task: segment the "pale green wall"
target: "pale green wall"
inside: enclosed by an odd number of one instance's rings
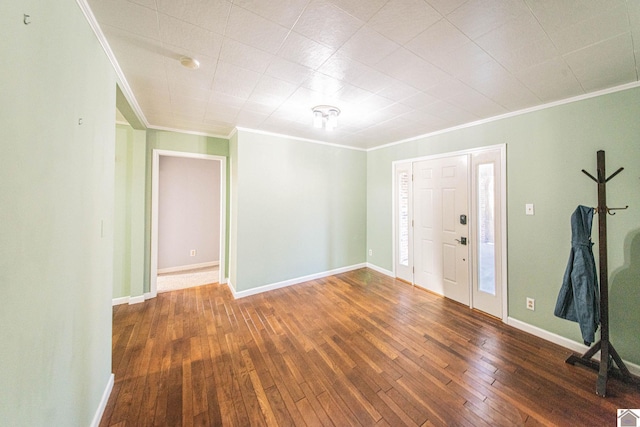
[[[8,426],[89,426],[111,375],[111,301],[113,264],[114,122],[116,80],[112,67],[76,3],[68,1],[26,0],[20,2],[4,1],[0,3],[0,148],[0,296],[2,303],[0,319],[0,424]],[[31,15],[31,25],[23,25],[24,13]]]
[[[367,244],[374,254],[368,261],[388,270],[392,270],[392,161],[503,143],[507,143],[508,227],[508,286],[509,316],[576,341],[581,341],[577,324],[553,317],[553,311],[570,250],[570,215],[578,204],[597,205],[596,184],[580,172],[583,168],[595,174],[596,150],[605,149],[609,174],[621,166],[626,169],[607,185],[609,207],[629,205],[629,209],[608,218],[609,232],[609,270],[611,274],[611,334],[614,345],[623,358],[640,364],[640,281],[631,273],[640,271],[640,88],[572,103],[368,152],[367,181]],[[530,311],[525,308],[525,297],[536,298],[536,311]],[[535,216],[524,216],[525,203],[535,203]],[[597,243],[597,224],[594,220],[594,239]]]
[[[237,224],[238,198],[238,133],[236,132],[231,136],[229,144],[229,175],[230,179],[228,183],[229,187],[229,222],[228,244],[229,256],[227,256],[229,268],[228,272],[229,284],[235,288],[235,284],[237,281]]]
[[[145,223],[144,210],[145,206],[146,148],[146,132],[142,130],[134,130],[130,125],[116,125],[115,185],[114,259],[113,298],[144,294],[144,227]]]
[[[232,206],[234,227],[232,233],[236,239],[231,245],[233,251],[231,257],[235,262],[231,275],[233,285],[240,291],[365,262],[366,204],[366,152],[267,135],[240,130],[231,145],[233,177],[232,191],[234,200]]]

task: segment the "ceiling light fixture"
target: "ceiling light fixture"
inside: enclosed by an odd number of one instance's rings
[[[197,69],[201,66],[200,65],[199,61],[193,58],[184,56],[186,57],[180,57],[180,63],[186,68],[192,69],[193,70]]]
[[[336,107],[327,105],[319,105],[312,108],[313,113],[314,115],[313,120],[313,124],[315,128],[322,128],[323,124],[328,131],[334,130],[337,126],[337,119],[340,113],[340,109]]]

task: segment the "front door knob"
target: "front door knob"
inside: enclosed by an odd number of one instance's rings
[[[455,241],[456,241],[462,245],[467,245],[467,239],[466,237],[462,237],[459,239],[455,239]]]

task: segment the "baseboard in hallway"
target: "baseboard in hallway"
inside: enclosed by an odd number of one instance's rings
[[[157,291],[158,293],[171,291],[209,284],[218,283],[219,271],[219,267],[207,267],[198,269],[182,271],[173,273],[169,273],[159,274],[157,278]]]

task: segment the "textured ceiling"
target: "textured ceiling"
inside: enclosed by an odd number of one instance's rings
[[[227,136],[236,126],[362,148],[376,146],[636,81],[640,56],[640,1],[634,0],[184,0],[87,0],[126,80],[146,124],[155,127]],[[312,128],[312,106],[328,103],[341,109],[338,128],[332,131]],[[183,68],[178,60],[183,56],[195,57],[202,65],[197,71]]]

